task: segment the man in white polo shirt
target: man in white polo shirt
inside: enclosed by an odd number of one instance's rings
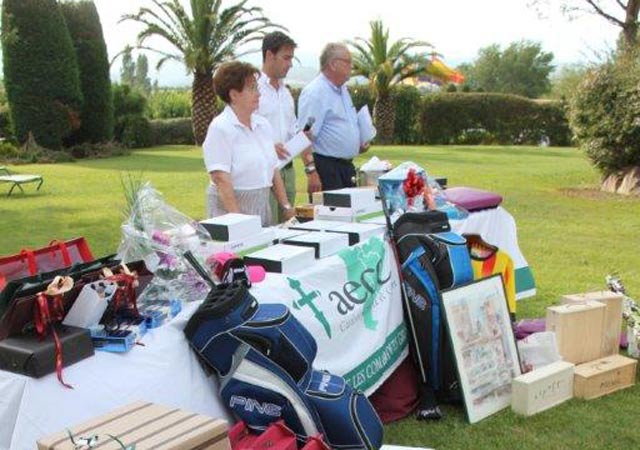
[[[273,130],[276,144],[276,152],[280,159],[285,159],[289,156],[283,145],[299,131],[296,119],[294,101],[289,89],[284,85],[284,79],[292,66],[296,44],[290,37],[279,31],[267,34],[263,39],[262,45],[263,65],[258,84],[260,95],[260,104],[257,112],[268,120]],[[318,190],[320,182],[313,163],[313,159],[310,148],[302,154],[309,185],[309,193]],[[295,172],[291,161],[280,172],[284,181],[287,197],[291,203],[295,204],[296,191],[295,180]],[[283,211],[278,208],[275,199],[272,194],[271,201],[273,214],[279,224],[284,221]]]

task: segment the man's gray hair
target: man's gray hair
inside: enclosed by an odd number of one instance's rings
[[[349,50],[346,44],[338,42],[333,42],[327,44],[322,51],[320,58],[320,69],[323,70],[326,68],[329,62],[339,57],[340,57],[341,52],[346,51],[348,52]]]

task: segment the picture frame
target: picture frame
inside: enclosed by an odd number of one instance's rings
[[[498,274],[442,292],[442,302],[459,378],[468,419],[470,423],[475,423],[509,406],[511,402],[511,389],[512,379],[521,374],[521,369],[507,303],[502,277]]]

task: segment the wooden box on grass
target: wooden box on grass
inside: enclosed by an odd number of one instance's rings
[[[598,291],[594,292],[566,295],[562,297],[562,303],[566,304],[577,303],[581,303],[587,301],[596,301],[605,304],[604,335],[601,357],[618,354],[620,335],[622,323],[623,295],[608,291]]]
[[[601,358],[604,334],[605,304],[589,301],[581,303],[566,304],[547,308],[546,323],[546,330],[555,332],[559,352],[564,361],[579,364]]]
[[[230,450],[226,420],[212,418],[178,409],[141,401],[123,407],[84,423],[68,428],[75,440],[97,436],[100,450],[118,450],[123,448],[108,435],[116,436],[126,447],[134,445],[136,450]],[[62,431],[37,441],[38,450],[73,450],[77,448],[72,442],[67,431]]]
[[[576,366],[575,370],[574,389],[574,395],[579,398],[590,399],[596,398],[635,385],[637,361],[620,355],[613,355]]]
[[[573,397],[574,385],[574,364],[562,361],[558,361],[548,365],[514,378],[512,382],[512,390],[511,405],[514,412],[527,416],[533,415],[553,407]]]

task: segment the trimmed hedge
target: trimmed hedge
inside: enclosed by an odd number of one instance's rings
[[[427,144],[463,144],[536,145],[543,140],[552,145],[567,145],[570,141],[570,134],[564,112],[564,105],[558,102],[541,102],[513,95],[481,93],[440,93],[428,95],[424,98],[419,121],[420,143]]]
[[[89,142],[96,143],[109,141],[113,138],[114,112],[107,51],[99,16],[93,1],[82,1],[73,3],[62,3],[61,8],[74,44],[80,75],[80,79],[84,103],[81,115],[81,125],[71,138],[71,143]]]
[[[149,120],[142,116],[131,115],[133,116],[127,116],[124,122],[122,135],[120,140],[121,144],[128,148],[144,148],[154,146],[152,129]]]
[[[156,89],[149,95],[147,104],[148,116],[152,119],[159,119],[182,118],[191,117],[191,91],[183,89]]]
[[[127,123],[135,117],[143,118],[147,101],[143,94],[133,89],[128,85],[113,85],[113,92],[114,118],[114,137],[116,141],[123,142],[123,134]]]
[[[195,145],[195,139],[194,137],[191,118],[175,118],[173,119],[160,119],[150,121],[151,132],[154,145]]]
[[[52,149],[60,149],[64,141],[80,124],[80,113],[83,99],[80,87],[79,73],[72,41],[63,16],[56,0],[4,0],[2,4],[2,42],[5,86],[10,107],[17,140],[21,143],[25,142],[31,131],[39,144]]]

